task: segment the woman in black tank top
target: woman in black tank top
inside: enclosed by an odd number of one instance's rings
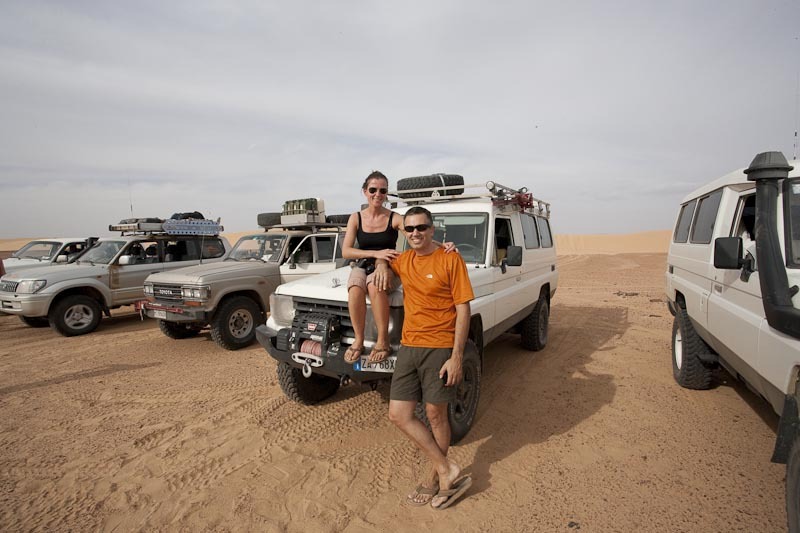
[[[362,187],[362,191],[367,201],[367,207],[361,211],[352,214],[349,219],[342,249],[343,257],[354,261],[348,284],[348,307],[355,335],[355,339],[344,355],[345,362],[356,363],[364,351],[364,333],[366,318],[366,295],[369,294],[373,316],[378,335],[369,357],[369,362],[380,362],[392,353],[388,338],[389,307],[388,292],[395,286],[391,269],[381,269],[376,280],[375,267],[375,259],[382,259],[390,261],[400,254],[396,250],[398,231],[402,223],[402,217],[383,206],[388,190],[388,179],[380,172],[374,171],[366,179]],[[358,249],[354,246],[358,241]]]

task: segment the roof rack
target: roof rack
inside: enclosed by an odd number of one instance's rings
[[[423,204],[447,202],[458,200],[481,198],[489,198],[495,206],[514,205],[519,206],[521,211],[535,214],[550,219],[551,207],[549,203],[534,197],[528,191],[527,187],[516,189],[491,181],[481,184],[441,186],[427,188],[411,189],[400,191],[391,191],[386,195],[397,199],[391,202],[395,207],[401,203],[408,205],[419,205]],[[399,195],[405,195],[411,193],[427,193],[428,196],[417,198],[403,198]],[[462,194],[443,194],[439,191],[447,191],[449,190],[464,190]],[[485,192],[465,192],[469,189],[483,190]]]
[[[346,227],[346,224],[342,223],[320,222],[298,222],[296,223],[277,224],[268,226],[263,226],[264,230],[267,231],[272,229],[293,230],[309,230],[312,232],[316,232],[321,229],[333,229],[331,228],[340,229]]]
[[[130,222],[109,225],[109,231],[119,231],[123,235],[148,234],[183,235],[214,236],[219,235],[224,229],[219,221],[190,219],[169,219],[162,222],[148,222],[144,221]]]

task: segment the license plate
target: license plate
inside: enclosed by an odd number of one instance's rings
[[[166,319],[167,317],[167,312],[164,310],[153,310],[153,314],[154,318],[159,319]]]
[[[383,361],[376,363],[368,363],[369,355],[362,355],[360,359],[360,371],[378,372],[393,373],[396,365],[397,356],[389,356]]]

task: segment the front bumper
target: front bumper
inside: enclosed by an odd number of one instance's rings
[[[343,359],[347,346],[336,343],[334,348],[321,356],[323,362],[322,366],[313,368],[314,373],[338,379],[347,378],[354,382],[359,383],[391,379],[392,374],[385,372],[374,372],[361,370],[360,361],[352,364],[346,363]],[[277,348],[275,332],[271,330],[265,325],[261,325],[256,328],[256,339],[276,361],[286,363],[296,368],[303,368],[301,364],[292,359],[293,350],[284,350]]]
[[[147,300],[136,301],[135,308],[142,315],[151,318],[165,320],[169,322],[207,322],[211,313],[201,308],[193,308],[172,306],[151,302]]]
[[[31,294],[0,293],[0,312],[10,314],[29,317],[40,317],[47,316],[51,299],[49,295]]]

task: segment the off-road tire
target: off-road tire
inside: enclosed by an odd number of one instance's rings
[[[408,193],[403,193],[402,191],[437,187],[442,186],[456,186],[465,184],[462,176],[453,174],[436,174],[425,176],[404,178],[399,180],[397,184],[398,196],[403,199],[416,198],[426,198],[432,195],[431,191]],[[461,189],[446,189],[438,190],[439,195],[446,196],[458,195],[463,194],[463,188]]]
[[[309,405],[315,404],[328,398],[335,394],[339,387],[339,380],[329,377],[316,374],[312,374],[309,378],[305,378],[302,374],[302,370],[294,367],[284,362],[280,362],[277,366],[277,373],[280,386],[285,395],[290,399],[300,404]]]
[[[157,322],[162,333],[166,336],[173,339],[182,339],[194,337],[199,333],[203,326],[195,323],[171,322],[158,318]]]
[[[49,327],[49,321],[47,317],[31,317],[19,316],[20,320],[29,327],[38,328]]]
[[[326,222],[333,224],[347,224],[351,215],[347,214],[339,214],[335,215],[330,215],[326,216]]]
[[[257,222],[260,227],[264,227],[276,225],[281,223],[281,212],[270,212],[268,213],[261,213],[257,215]]]
[[[250,298],[243,296],[233,296],[221,302],[211,322],[211,336],[218,345],[228,350],[237,350],[251,344],[255,337],[255,330],[258,324],[263,321],[263,314],[258,304]]]
[[[711,365],[704,363],[699,356],[713,353],[709,347],[696,332],[686,311],[683,307],[677,304],[672,333],[672,366],[674,378],[678,384],[685,388],[700,390],[705,390],[711,388],[715,375],[715,368]]]
[[[89,296],[78,294],[63,297],[52,306],[48,317],[51,328],[58,333],[66,337],[87,334],[95,330],[98,326],[102,317],[100,304],[94,299]]]
[[[480,395],[481,371],[480,356],[476,345],[470,339],[465,347],[463,363],[463,379],[456,391],[456,399],[448,405],[448,415],[451,431],[451,444],[454,445],[464,438],[472,427],[477,411]],[[415,414],[430,429],[430,424],[423,403],[419,402],[416,407]]]
[[[548,340],[549,324],[549,305],[546,297],[540,295],[539,299],[536,305],[529,315],[520,322],[521,343],[523,348],[532,351],[539,351],[545,348]]]
[[[787,464],[785,488],[786,507],[788,527],[789,533],[800,533],[800,438],[796,437],[795,438],[788,456]]]

